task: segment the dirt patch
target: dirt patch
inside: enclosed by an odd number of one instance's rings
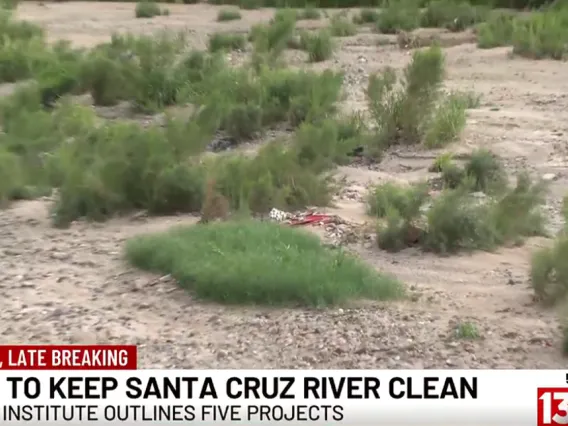
[[[158,368],[447,368],[558,368],[566,365],[559,351],[559,331],[554,312],[541,310],[533,301],[527,280],[531,250],[547,243],[541,239],[531,240],[525,247],[453,257],[441,258],[410,249],[396,254],[381,252],[365,240],[351,247],[376,268],[395,274],[411,288],[411,301],[318,311],[229,308],[197,303],[166,277],[158,277],[132,270],[122,261],[122,243],[132,235],[166,228],[175,223],[196,223],[198,218],[187,216],[168,218],[121,218],[100,225],[77,223],[69,230],[54,230],[49,223],[49,199],[17,203],[0,213],[0,288],[2,300],[0,343],[134,343],[140,345],[140,366]],[[510,172],[526,167],[536,174],[555,173],[548,207],[553,229],[560,225],[558,206],[568,184],[568,153],[565,142],[568,131],[568,84],[563,63],[509,58],[508,49],[479,50],[471,43],[446,48],[448,71],[447,89],[473,90],[483,96],[480,108],[471,111],[465,135],[452,149],[463,153],[480,146],[489,148],[503,157]],[[45,26],[51,39],[65,38],[85,47],[108,40],[112,32],[149,33],[164,29],[189,31],[194,47],[203,47],[210,32],[225,30],[246,30],[250,25],[272,17],[270,10],[242,11],[243,20],[226,23],[215,22],[218,8],[206,5],[168,5],[172,15],[148,20],[134,19],[134,4],[77,2],[38,4],[25,2],[17,15]],[[401,69],[410,59],[409,52],[380,42],[382,36],[366,33],[340,40],[341,48],[330,61],[311,66],[320,69],[336,67],[346,72],[346,100],[342,108],[349,111],[366,109],[364,91],[369,75],[387,65]],[[389,154],[378,168],[344,167],[337,172],[346,176],[347,187],[328,211],[350,222],[363,224],[367,220],[361,198],[368,184],[388,180],[415,181],[426,177],[434,153],[396,152]],[[457,339],[456,326],[466,321],[475,324],[481,338],[474,340]],[[323,21],[304,25],[324,25]]]

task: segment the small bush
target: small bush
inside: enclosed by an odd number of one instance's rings
[[[370,192],[367,199],[367,209],[369,214],[381,218],[387,217],[390,211],[393,210],[400,214],[401,219],[411,220],[419,214],[420,207],[428,197],[428,189],[427,185],[416,185],[406,187],[394,184],[389,182],[375,187]]]
[[[568,53],[568,7],[556,11],[552,11],[532,14],[528,17],[523,19],[519,18],[513,30],[513,53],[518,55],[536,59],[553,58],[551,59],[561,60],[565,59]]]
[[[448,120],[443,116],[436,119],[436,113],[445,114],[447,109],[437,109],[436,106],[444,103],[440,89],[444,76],[444,57],[439,47],[433,46],[427,50],[415,52],[412,60],[405,70],[401,87],[398,83],[394,69],[386,68],[380,75],[372,75],[369,80],[367,95],[369,102],[369,108],[377,129],[377,133],[375,145],[383,147],[399,144],[418,144],[424,141],[426,135],[430,134],[430,139],[434,139],[434,135],[447,138],[453,136],[451,130],[459,131],[459,126],[462,122],[460,114],[448,114],[450,124],[455,127],[447,126]],[[458,108],[458,104],[450,106],[463,114],[463,108]],[[449,129],[450,133],[441,133]]]
[[[335,37],[347,37],[352,36],[357,34],[357,29],[356,25],[340,14],[336,14],[331,18],[330,23],[330,27],[331,35]]]
[[[465,115],[466,106],[461,98],[454,96],[450,96],[442,100],[441,105],[438,105],[430,123],[429,124],[425,136],[425,145],[429,148],[437,148],[442,147],[456,140],[464,129],[466,122],[466,113]]]
[[[524,237],[544,234],[544,220],[540,209],[544,202],[542,184],[531,182],[527,175],[521,174],[518,178],[516,186],[507,190],[504,194],[494,199],[479,198],[468,193],[467,187],[461,187],[455,190],[444,191],[440,197],[436,199],[427,214],[427,233],[424,240],[424,248],[435,252],[448,253],[464,250],[490,250],[499,245],[510,244],[519,244]]]
[[[492,12],[489,16],[486,22],[480,24],[477,29],[477,46],[480,48],[493,48],[512,44],[514,25],[515,15],[510,12]]]
[[[395,34],[401,31],[410,31],[420,27],[421,12],[416,2],[409,0],[404,0],[402,1],[389,1],[387,7],[383,9],[379,15],[378,20],[376,24],[376,28],[378,32],[386,34]]]
[[[135,10],[135,14],[136,18],[150,18],[162,15],[162,11],[157,3],[153,1],[144,0],[144,1],[137,2]]]
[[[354,19],[354,23],[361,24],[373,24],[377,22],[378,22],[380,13],[377,10],[373,9],[362,9],[359,13],[359,14],[354,16],[353,21]]]
[[[311,7],[307,7],[300,11],[297,15],[297,19],[300,20],[317,20],[321,19],[321,12],[317,8]]]
[[[244,36],[240,34],[215,33],[209,37],[209,51],[216,52],[222,50],[244,50],[246,45],[246,40]]]
[[[474,151],[465,165],[465,174],[471,181],[472,185],[471,189],[475,191],[490,192],[500,191],[507,186],[507,176],[503,165],[500,159],[493,153],[486,149],[481,148]]]
[[[462,31],[469,27],[484,20],[486,14],[484,9],[474,6],[467,2],[457,2],[450,0],[437,0],[428,4],[421,18],[421,26],[426,27],[434,27],[445,28],[454,31]]]
[[[131,263],[142,269],[170,274],[177,279],[182,287],[192,291],[201,299],[230,304],[297,305],[322,306],[341,303],[353,298],[389,299],[401,297],[404,293],[402,285],[392,278],[380,275],[346,253],[330,251],[322,246],[318,238],[301,231],[266,222],[245,221],[220,223],[203,226],[177,227],[166,233],[136,237],[127,243],[126,256]]]
[[[329,31],[325,30],[321,30],[315,33],[304,32],[301,36],[300,44],[304,50],[308,53],[309,61],[312,62],[322,62],[332,57],[334,46],[332,37]]]
[[[293,37],[296,24],[296,12],[292,10],[284,10],[278,15],[268,24],[262,24],[254,26],[251,30],[249,39],[254,44],[254,55],[262,57],[263,56],[268,57],[269,62],[274,62],[288,46],[288,44]]]
[[[242,17],[240,13],[237,9],[221,9],[218,13],[217,17],[217,21],[220,22],[236,20],[240,20]]]
[[[263,0],[240,0],[238,5],[241,9],[246,10],[252,10],[261,8],[263,6],[262,1]]]

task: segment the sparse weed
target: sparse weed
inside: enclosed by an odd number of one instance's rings
[[[432,165],[429,169],[429,171],[435,173],[439,173],[446,169],[454,164],[453,161],[453,154],[449,152],[438,155]]]
[[[335,37],[348,37],[357,34],[357,28],[355,24],[345,17],[339,14],[335,14],[330,20],[330,27],[331,35]]]
[[[410,31],[420,27],[421,12],[417,2],[410,0],[403,0],[401,1],[388,1],[386,7],[382,9],[376,22],[376,28],[378,32],[386,34],[395,34],[400,31]]]
[[[462,31],[485,19],[486,9],[481,7],[472,5],[468,2],[458,2],[451,0],[437,0],[429,2],[421,18],[421,26],[426,27],[436,27],[449,29],[451,31]]]
[[[336,304],[355,298],[365,298],[383,300],[398,298],[404,296],[404,287],[397,281],[389,276],[381,275],[352,256],[341,251],[331,251],[323,246],[317,237],[302,231],[267,222],[240,221],[209,224],[204,226],[177,227],[165,233],[136,237],[128,242],[126,248],[126,258],[137,267],[151,271],[172,274],[182,287],[193,292],[199,298],[227,304],[299,305],[320,306]]]
[[[308,53],[309,62],[321,62],[330,58],[333,54],[334,44],[330,32],[324,29],[315,33],[307,32],[302,33],[300,40],[300,44],[304,50]]]
[[[489,16],[486,22],[479,24],[477,31],[477,44],[479,48],[488,49],[512,44],[514,27],[515,27],[515,16],[512,12],[494,11]]]
[[[240,34],[222,33],[215,33],[210,36],[209,41],[209,51],[216,52],[222,50],[244,50],[246,45],[246,40],[244,36]]]
[[[355,15],[353,19],[354,23],[359,24],[373,24],[378,22],[380,14],[378,10],[372,9],[362,9],[359,14]]]
[[[148,0],[144,0],[136,3],[135,14],[136,18],[150,18],[162,15],[162,11],[160,7],[156,2]]]
[[[464,321],[466,322],[461,322],[457,324],[455,331],[455,338],[460,339],[473,340],[478,339],[481,337],[477,326],[473,323],[469,321]]]
[[[269,24],[262,24],[254,26],[251,30],[249,39],[254,45],[254,56],[261,57],[266,57],[270,63],[278,59],[283,51],[287,48],[288,44],[293,37],[296,24],[296,12],[293,10],[285,10],[275,16]]]
[[[419,213],[421,206],[428,197],[428,188],[426,184],[407,186],[402,186],[389,182],[375,187],[370,191],[367,200],[367,209],[369,214],[381,218],[388,217],[389,211],[393,210],[400,214],[401,218],[408,221],[416,218]]]
[[[217,21],[220,22],[239,20],[242,18],[241,14],[238,9],[221,9],[218,13],[217,17]]]
[[[412,61],[405,70],[402,87],[398,87],[396,74],[393,69],[387,68],[379,75],[371,75],[367,92],[370,111],[377,128],[377,145],[385,147],[397,144],[418,144],[424,141],[426,134],[436,134],[436,126],[443,131],[446,120],[442,117],[435,121],[436,106],[444,103],[440,89],[444,74],[444,57],[439,47],[433,46],[427,50],[414,52]],[[459,127],[462,123],[460,114],[449,114],[451,130],[460,131]],[[463,114],[463,108],[457,102],[450,106]],[[454,135],[447,133],[446,138]],[[447,112],[443,108],[440,114]]]
[[[308,6],[302,10],[297,14],[297,19],[300,20],[317,20],[321,19],[321,13],[319,9],[312,7]]]
[[[449,95],[437,107],[425,133],[424,140],[426,147],[431,148],[437,148],[442,147],[456,140],[464,128],[466,123],[466,115],[465,113],[466,107],[462,99],[456,96]]]
[[[513,53],[518,55],[536,59],[553,58],[551,59],[561,60],[565,59],[568,53],[568,6],[562,9],[537,13],[533,13],[525,18],[518,18],[514,27],[512,37]]]
[[[481,148],[474,151],[465,165],[465,174],[471,181],[473,191],[492,192],[498,192],[507,186],[507,178],[504,167],[499,157],[494,154],[490,151],[486,149]]]

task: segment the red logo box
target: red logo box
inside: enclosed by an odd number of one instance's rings
[[[537,426],[549,426],[568,425],[568,387],[563,388],[537,388]]]

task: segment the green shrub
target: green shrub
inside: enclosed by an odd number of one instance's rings
[[[153,1],[148,0],[144,0],[136,3],[135,14],[136,18],[150,18],[162,15],[162,11],[157,3]]]
[[[54,151],[54,160],[60,173],[60,189],[54,212],[55,223],[62,227],[81,217],[96,220],[103,220],[113,215],[143,208],[153,213],[173,213],[177,211],[200,211],[205,172],[202,166],[189,161],[187,156],[194,145],[202,143],[193,139],[206,138],[197,127],[186,127],[184,142],[170,138],[173,134],[161,128],[142,129],[136,124],[117,122],[91,128],[76,135],[72,144],[63,144]]]
[[[402,1],[389,1],[386,7],[380,12],[376,25],[377,31],[381,33],[390,34],[395,34],[400,31],[410,31],[420,27],[421,11],[416,2],[411,0],[404,0]]]
[[[494,11],[489,16],[487,21],[479,24],[477,31],[477,44],[479,48],[491,48],[508,45],[512,44],[514,25],[515,15],[510,12]]]
[[[456,140],[464,129],[466,122],[466,106],[461,98],[451,95],[446,98],[438,105],[428,126],[425,136],[425,145],[429,148],[437,148],[442,147]]]
[[[526,174],[521,174],[518,178],[516,186],[494,199],[479,197],[469,194],[466,187],[461,187],[455,190],[444,191],[440,197],[436,199],[427,214],[428,225],[424,243],[425,249],[443,253],[455,252],[461,250],[490,250],[499,245],[521,243],[524,237],[544,234],[544,220],[540,209],[544,202],[542,185],[538,183],[532,183]]]
[[[523,19],[519,18],[513,30],[513,53],[518,55],[537,59],[550,58],[558,60],[565,59],[568,53],[568,6],[563,9],[539,13],[533,13],[528,17]]]
[[[266,68],[258,74],[251,73],[245,69],[226,69],[204,83],[204,94],[194,102],[202,106],[201,115],[207,121],[211,120],[217,123],[217,128],[226,131],[228,135],[237,141],[250,138],[263,129],[284,121],[296,126],[305,121],[315,122],[326,118],[335,112],[335,103],[338,99],[341,87],[342,76],[329,71],[320,74],[309,72]]]
[[[336,14],[331,18],[330,23],[330,27],[331,35],[335,37],[347,37],[352,36],[357,34],[357,29],[356,25],[345,17],[340,14]]]
[[[205,226],[177,227],[165,233],[136,237],[126,244],[126,257],[131,263],[142,269],[171,274],[183,288],[190,290],[201,299],[230,304],[297,305],[322,306],[341,303],[353,298],[390,299],[401,297],[404,293],[402,285],[393,278],[381,275],[346,253],[324,248],[318,238],[301,231],[266,222],[245,221],[210,224]]]
[[[369,214],[381,218],[388,217],[389,212],[393,210],[399,214],[401,219],[408,220],[414,219],[419,213],[420,208],[428,197],[428,188],[425,184],[409,186],[402,186],[389,182],[375,186],[370,192],[367,198],[367,210]]]
[[[317,20],[321,19],[321,11],[316,8],[308,6],[301,11],[297,14],[297,19],[300,20]]]
[[[485,19],[486,9],[474,6],[467,2],[458,2],[451,0],[435,0],[428,4],[421,18],[421,26],[426,27],[434,27],[445,28],[454,31],[462,31]]]
[[[439,47],[435,46],[423,51],[416,51],[410,64],[406,67],[402,84],[398,85],[396,73],[393,69],[387,67],[381,74],[370,76],[367,94],[371,115],[376,125],[377,131],[375,146],[385,147],[397,144],[418,144],[425,140],[426,135],[430,135],[430,144],[436,137],[453,138],[458,134],[452,134],[451,130],[459,131],[462,123],[460,114],[448,114],[440,88],[444,77],[444,57]],[[450,104],[452,108],[463,114],[463,108]],[[445,119],[443,114],[447,114],[450,120]],[[442,133],[449,128],[450,133]],[[442,105],[441,109],[435,106]],[[448,120],[451,125],[447,125]]]
[[[209,51],[216,52],[222,50],[244,50],[246,45],[246,40],[244,36],[240,34],[215,33],[210,36],[209,41]]]
[[[331,198],[331,188],[328,181],[314,172],[313,168],[303,167],[299,162],[296,154],[293,150],[289,150],[278,141],[264,146],[255,157],[244,155],[232,155],[222,156],[210,166],[219,191],[229,202],[232,209],[237,211],[244,209],[253,213],[267,213],[274,207],[286,210],[293,210],[303,208],[308,205],[316,205],[323,206],[328,204]]]
[[[308,53],[309,62],[321,62],[331,58],[334,49],[334,45],[332,37],[329,31],[325,30],[321,30],[315,33],[305,32],[301,34],[300,46]]]
[[[537,297],[545,303],[551,305],[556,305],[565,302],[568,294],[568,266],[566,262],[566,257],[568,254],[568,236],[563,232],[554,242],[553,246],[541,249],[535,252],[532,257],[530,278],[533,289]]]
[[[373,24],[377,22],[378,22],[380,13],[377,10],[373,9],[362,9],[359,13],[353,17],[354,23],[361,24]]]
[[[251,30],[249,39],[254,44],[254,51],[253,56],[266,56],[272,62],[277,59],[286,48],[293,37],[296,24],[296,12],[292,10],[285,10],[277,14],[273,20],[268,24],[262,24],[254,26]]]
[[[217,21],[222,22],[227,21],[238,20],[242,18],[242,17],[239,11],[235,9],[221,9],[218,13],[217,17]]]
[[[306,123],[299,127],[294,137],[292,144],[292,148],[297,156],[297,160],[302,167],[310,168],[316,172],[322,172],[332,167],[336,164],[346,164],[348,161],[348,155],[361,142],[361,129],[357,125],[353,119],[340,121],[328,119],[317,125]]]
[[[491,192],[500,191],[507,186],[507,176],[503,165],[500,159],[487,149],[480,148],[474,151],[465,165],[465,174],[471,180],[472,186],[472,190],[476,191]]]

